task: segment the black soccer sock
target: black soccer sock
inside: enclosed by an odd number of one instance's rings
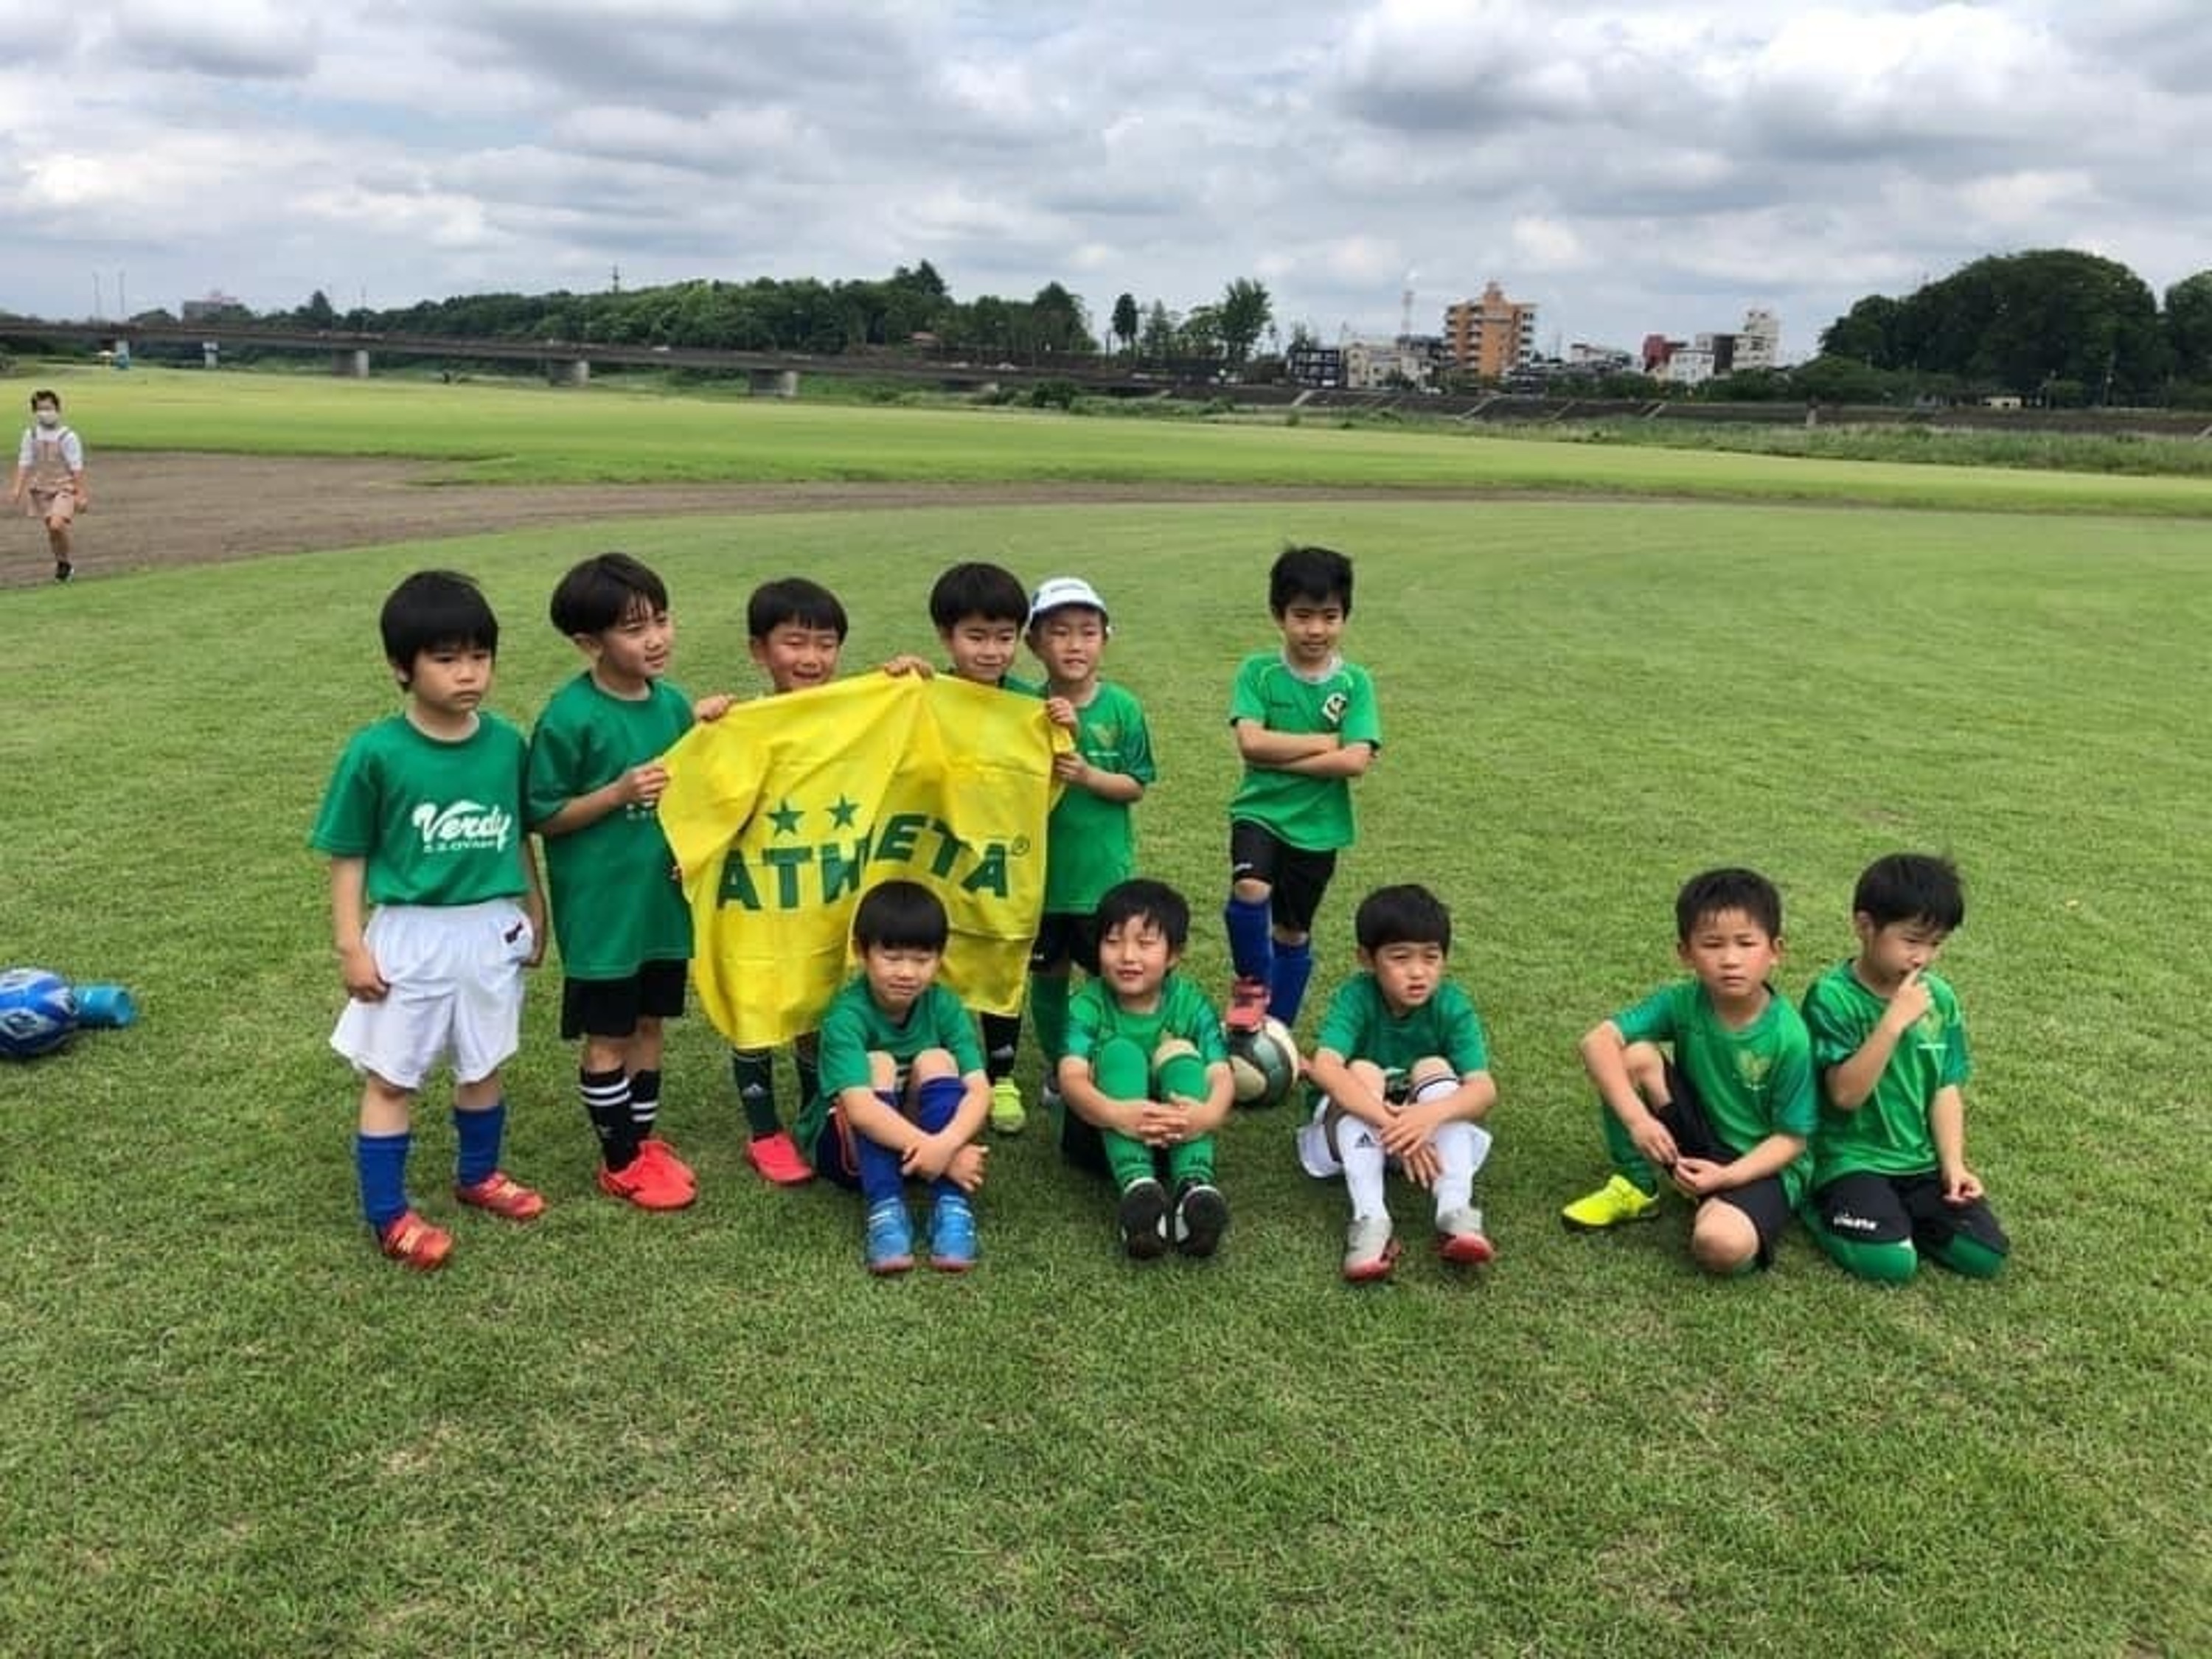
[[[1018,1048],[1021,1022],[1019,1016],[984,1013],[977,1017],[985,1052],[987,1079],[994,1084],[1010,1077],[1014,1070]]]
[[[732,1050],[731,1059],[732,1075],[750,1137],[758,1140],[778,1133],[781,1127],[776,1112],[774,1083],[774,1050],[767,1048]]]
[[[589,1120],[601,1145],[603,1160],[607,1170],[617,1171],[627,1168],[637,1155],[639,1136],[632,1120],[629,1082],[624,1071],[619,1066],[603,1072],[579,1071],[580,1092]]]
[[[629,1075],[629,1109],[632,1123],[640,1139],[650,1138],[654,1130],[661,1085],[661,1073],[657,1069],[641,1069]]]

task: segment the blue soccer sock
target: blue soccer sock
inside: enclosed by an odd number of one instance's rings
[[[363,1214],[370,1227],[379,1232],[406,1213],[409,1208],[404,1183],[405,1168],[411,1144],[411,1133],[404,1131],[396,1134],[375,1135],[356,1132],[355,1148],[356,1169]]]
[[[958,1077],[937,1077],[922,1081],[916,1091],[915,1122],[927,1132],[933,1134],[946,1127],[952,1121],[965,1094],[965,1083]],[[936,1194],[956,1193],[962,1189],[949,1177],[941,1176],[931,1183]]]
[[[1269,1015],[1287,1025],[1294,1025],[1312,972],[1312,952],[1310,940],[1294,945],[1276,942],[1272,968],[1268,979],[1270,990]]]
[[[870,1207],[884,1200],[902,1198],[904,1178],[900,1153],[858,1129],[853,1129],[851,1138],[858,1166],[857,1174],[860,1191]],[[895,1113],[903,1111],[896,1094],[889,1089],[876,1091],[877,1098]]]
[[[1271,982],[1275,949],[1272,935],[1271,904],[1268,900],[1248,901],[1232,896],[1224,907],[1224,915],[1235,972],[1240,977]]]
[[[453,1114],[458,1145],[456,1183],[464,1187],[473,1186],[491,1175],[498,1166],[507,1115],[507,1104],[503,1095],[485,1109],[465,1109],[456,1106]]]

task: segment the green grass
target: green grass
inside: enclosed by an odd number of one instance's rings
[[[323,1042],[339,996],[308,823],[343,734],[391,706],[373,615],[392,580],[432,561],[478,573],[507,623],[498,703],[526,718],[572,665],[541,616],[555,576],[606,532],[538,532],[2,592],[15,691],[0,737],[0,936],[6,957],[132,984],[143,1022],[1,1074],[0,1647],[11,1654],[900,1653],[2185,1655],[2212,1649],[2212,1540],[2197,1465],[2212,1431],[2200,1026],[2208,950],[2191,917],[2209,858],[2199,752],[2212,557],[2193,526],[1686,504],[1527,503],[981,510],[630,524],[621,537],[672,582],[685,687],[752,689],[738,617],[755,580],[804,569],[847,598],[855,666],[927,644],[922,599],[937,569],[963,557],[1093,576],[1115,607],[1111,665],[1148,703],[1164,774],[1139,817],[1148,866],[1197,901],[1194,969],[1218,984],[1230,668],[1266,632],[1264,564],[1287,534],[1335,541],[1360,561],[1350,648],[1377,672],[1390,742],[1322,921],[1320,996],[1348,963],[1350,911],[1369,885],[1421,878],[1455,907],[1456,969],[1485,1011],[1503,1094],[1485,1197],[1502,1259],[1475,1282],[1451,1279],[1418,1247],[1392,1285],[1359,1293],[1336,1282],[1342,1196],[1296,1171],[1284,1112],[1235,1121],[1222,1159],[1237,1219],[1221,1261],[1133,1269],[1112,1249],[1107,1202],[1031,1136],[996,1152],[975,1275],[870,1282],[849,1199],[765,1189],[747,1175],[720,1042],[694,1019],[672,1045],[666,1124],[702,1175],[696,1211],[643,1218],[598,1198],[549,971],[514,1067],[511,1164],[553,1200],[531,1229],[464,1216],[452,1267],[426,1282],[377,1261],[353,1220],[350,1083]],[[1680,1214],[1622,1237],[1571,1237],[1555,1210],[1602,1173],[1576,1036],[1672,971],[1670,896],[1692,868],[1741,860],[1772,873],[1790,901],[1789,992],[1846,947],[1849,884],[1869,857],[1897,846],[1950,849],[1970,877],[1971,915],[1947,957],[1976,1038],[1969,1146],[2018,1250],[2002,1280],[1859,1285],[1793,1236],[1770,1276],[1713,1285],[1687,1266]],[[452,1146],[440,1109],[424,1113],[415,1187],[436,1217]]]
[[[494,386],[144,370],[119,374],[88,370],[60,378],[70,421],[84,434],[95,469],[102,451],[149,449],[422,458],[447,479],[473,482],[775,481],[1094,482],[1466,490],[1846,502],[1931,508],[2212,517],[2212,479],[1922,465],[1488,439],[1474,429],[1391,429],[1304,422],[1297,427],[1244,422],[1108,420],[988,409],[913,409]],[[21,404],[33,380],[0,380],[0,404]]]

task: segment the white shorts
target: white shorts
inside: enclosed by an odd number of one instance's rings
[[[349,1000],[331,1038],[331,1046],[356,1068],[400,1089],[417,1091],[439,1060],[450,1053],[456,1081],[470,1085],[489,1077],[517,1050],[524,989],[524,966],[536,947],[529,920],[515,901],[500,899],[457,907],[386,906],[376,910],[365,930],[365,939],[390,990],[380,1002]]]
[[[1334,1103],[1326,1096],[1317,1097],[1311,1118],[1297,1131],[1297,1140],[1300,1162],[1306,1173],[1316,1179],[1332,1179],[1343,1176],[1343,1165],[1329,1139],[1327,1121]],[[1471,1137],[1474,1152],[1472,1169],[1479,1170],[1486,1161],[1493,1139],[1489,1131],[1479,1124],[1459,1121],[1443,1126],[1438,1133],[1464,1129]]]

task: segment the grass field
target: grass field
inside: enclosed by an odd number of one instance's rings
[[[1222,1159],[1237,1219],[1219,1261],[1133,1268],[1113,1250],[1106,1202],[1032,1136],[996,1153],[976,1274],[870,1282],[849,1200],[753,1182],[718,1040],[696,1020],[672,1044],[665,1124],[702,1174],[694,1212],[642,1218],[599,1198],[548,972],[514,1067],[511,1161],[554,1205],[530,1230],[465,1216],[452,1267],[423,1281],[376,1261],[353,1221],[349,1081],[323,1042],[339,996],[308,823],[343,734],[391,707],[373,613],[398,575],[432,562],[477,573],[506,622],[497,704],[526,719],[572,665],[542,611],[557,572],[616,533],[531,532],[0,593],[12,646],[0,750],[0,957],[132,984],[143,1022],[0,1074],[0,1650],[11,1654],[895,1653],[2191,1655],[2212,1650],[2212,1528],[2196,1462],[2212,1432],[2212,1248],[2203,1223],[2201,881],[2212,850],[2198,759],[2212,559],[2199,526],[2148,520],[1701,502],[1376,502],[973,510],[630,523],[619,537],[671,580],[686,689],[754,689],[739,619],[753,581],[805,570],[847,599],[854,666],[926,644],[922,597],[955,558],[1091,575],[1116,609],[1111,670],[1147,702],[1164,776],[1139,817],[1149,868],[1195,898],[1194,969],[1218,985],[1228,673],[1266,633],[1264,565],[1287,535],[1352,550],[1363,584],[1346,646],[1376,672],[1390,740],[1322,921],[1320,995],[1348,963],[1351,908],[1370,884],[1425,878],[1455,907],[1457,970],[1484,1009],[1503,1093],[1484,1196],[1502,1259],[1470,1283],[1413,1249],[1393,1285],[1355,1292],[1335,1280],[1342,1197],[1297,1172],[1286,1112],[1235,1121]],[[1790,902],[1789,993],[1846,947],[1850,881],[1869,857],[1899,846],[1949,849],[1968,872],[1971,912],[1947,959],[1976,1039],[1969,1148],[2016,1243],[2003,1279],[1862,1286],[1792,1237],[1771,1275],[1718,1286],[1687,1266],[1680,1215],[1623,1237],[1569,1237],[1555,1211],[1602,1173],[1576,1036],[1672,971],[1670,896],[1693,868],[1747,860],[1777,878]],[[439,1218],[452,1142],[437,1110],[419,1133],[415,1189]],[[87,387],[70,413],[106,434],[151,418]],[[1304,462],[1304,434],[1238,434],[1272,468]],[[701,416],[671,411],[683,444],[709,453]],[[426,425],[398,405],[369,449]],[[207,416],[242,443],[260,416]]]
[[[873,409],[840,404],[696,398],[618,392],[168,371],[79,372],[59,380],[69,416],[96,458],[102,449],[191,449],[300,455],[364,454],[425,458],[452,480],[473,482],[1096,481],[1649,495],[2076,514],[2212,517],[2212,478],[1960,467],[1498,439],[1474,429],[1389,430],[1366,424],[1112,420],[988,409]],[[34,377],[0,380],[0,406],[21,407]]]

